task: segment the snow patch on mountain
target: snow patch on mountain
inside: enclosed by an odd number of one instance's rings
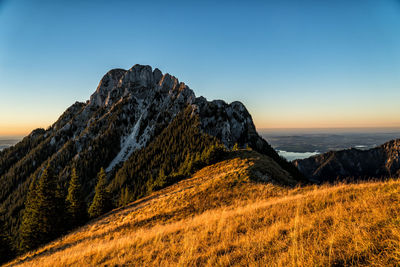
[[[139,142],[137,141],[137,137],[139,130],[141,121],[143,114],[142,114],[132,129],[131,133],[127,137],[123,142],[120,152],[117,155],[112,161],[106,169],[106,172],[110,172],[115,166],[122,162],[126,161],[129,157],[135,150],[139,149],[144,145],[143,142]]]

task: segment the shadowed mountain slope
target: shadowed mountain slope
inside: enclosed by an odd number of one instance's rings
[[[337,179],[353,179],[357,180],[374,178],[377,179],[393,177],[400,177],[400,139],[396,139],[388,142],[380,146],[367,150],[351,149],[336,151],[332,151],[305,159],[293,161],[294,163],[303,174],[311,180],[319,182],[331,182]]]

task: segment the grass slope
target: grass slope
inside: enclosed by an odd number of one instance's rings
[[[286,173],[268,158],[252,151],[233,152],[229,159],[198,171],[191,178],[154,193],[123,208],[115,210],[55,242],[15,260],[11,265],[45,266],[86,265],[186,266],[191,265],[225,266],[234,265],[267,266],[320,266],[365,265],[388,266],[400,263],[400,182],[393,180],[382,182],[296,187],[278,185],[278,181],[290,185],[294,181],[284,180]],[[267,183],[260,182],[263,178],[271,181]]]

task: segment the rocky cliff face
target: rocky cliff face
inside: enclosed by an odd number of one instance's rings
[[[132,165],[141,158],[136,152],[147,147],[164,131],[164,135],[169,138],[165,130],[174,120],[177,126],[176,117],[185,110],[190,109],[190,116],[196,117],[200,124],[192,127],[199,127],[200,133],[213,137],[230,149],[236,142],[243,147],[247,145],[273,159],[293,177],[301,179],[301,175],[294,166],[282,159],[257,133],[251,117],[244,105],[238,101],[228,104],[221,100],[209,101],[202,97],[196,97],[193,91],[175,77],[148,66],[136,65],[129,70],[115,69],[104,75],[95,91],[86,103],[77,102],[67,109],[54,124],[46,130],[37,130],[15,146],[0,152],[0,162],[4,163],[0,168],[0,207],[7,211],[6,217],[11,218],[9,222],[15,233],[19,222],[19,215],[30,183],[38,177],[48,162],[59,175],[59,181],[66,186],[71,168],[75,167],[83,181],[84,190],[89,194],[93,191],[96,174],[101,167],[105,168],[111,181],[118,170],[129,160]],[[162,152],[154,144],[148,154],[156,155]],[[167,160],[176,161],[177,157],[171,156]],[[167,164],[165,170],[174,169]],[[162,144],[168,147],[174,144]],[[188,132],[187,125],[183,128]],[[196,144],[196,149],[202,147]],[[156,173],[157,169],[149,171]],[[169,128],[169,133],[174,132]]]
[[[119,134],[121,150],[116,159],[111,162],[106,170],[111,171],[114,166],[128,158],[132,152],[147,145],[149,141],[171,122],[174,117],[188,105],[192,106],[193,112],[201,117],[201,127],[204,132],[216,137],[222,141],[227,147],[231,147],[236,143],[261,147],[263,142],[257,133],[251,117],[244,105],[238,101],[228,104],[221,100],[209,102],[203,97],[196,98],[194,93],[190,88],[175,77],[168,74],[163,75],[159,69],[152,70],[150,66],[135,65],[130,70],[115,69],[110,71],[104,76],[87,104],[77,103],[70,107],[65,113],[52,127],[52,132],[65,133],[72,130],[71,134],[79,152],[86,147],[86,140],[95,138],[103,132],[93,131],[91,127],[94,123],[110,127],[109,123],[112,116],[118,116],[119,120],[124,121],[123,125],[111,125]],[[57,141],[56,137],[52,140],[52,144],[61,146],[66,140],[62,138]]]
[[[175,77],[168,74],[163,75],[159,69],[152,70],[150,66],[135,65],[129,70],[115,69],[110,71],[104,76],[87,104],[76,103],[67,110],[51,129],[51,133],[68,133],[72,136],[79,152],[85,147],[85,140],[94,138],[102,132],[91,131],[91,125],[98,123],[108,125],[112,116],[118,116],[120,120],[124,121],[124,125],[113,125],[119,133],[121,147],[125,153],[121,159],[129,157],[131,152],[144,146],[163,128],[171,122],[174,117],[188,105],[192,106],[193,112],[201,117],[201,127],[203,131],[220,139],[227,147],[231,147],[236,143],[243,145],[260,142],[251,117],[244,105],[238,101],[228,104],[221,100],[209,102],[203,97],[196,98],[194,93],[190,88]],[[54,137],[52,144],[61,146],[67,140]]]
[[[190,88],[175,77],[168,74],[163,75],[157,68],[153,71],[150,66],[135,65],[130,70],[115,69],[108,72],[101,80],[97,88],[86,105],[82,103],[76,103],[68,109],[58,121],[52,126],[52,132],[64,133],[72,130],[71,135],[79,153],[86,145],[86,140],[95,138],[103,132],[92,131],[91,125],[97,123],[108,126],[111,116],[118,116],[119,120],[124,121],[123,125],[111,125],[119,134],[121,150],[114,160],[108,165],[107,170],[111,171],[114,166],[128,158],[132,152],[147,145],[149,141],[171,122],[174,117],[188,105],[192,106],[193,114],[199,115],[201,120],[201,129],[205,132],[220,139],[228,147],[232,147],[236,142],[243,146],[248,145],[261,149],[265,148],[266,143],[257,133],[251,117],[244,105],[238,101],[228,104],[221,100],[208,101],[203,97],[196,98],[194,93]],[[60,138],[58,143],[56,137],[52,140],[52,144],[64,144],[66,140]]]
[[[294,163],[303,174],[310,179],[318,182],[333,181],[337,179],[362,179],[375,178],[400,177],[400,139],[393,140],[375,148],[367,150],[350,149],[338,151],[332,151],[305,159],[293,161]]]

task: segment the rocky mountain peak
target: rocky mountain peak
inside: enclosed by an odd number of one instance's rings
[[[136,99],[144,99],[156,92],[166,93],[175,99],[179,97],[182,102],[186,99],[194,100],[195,96],[192,90],[183,83],[180,83],[178,79],[168,73],[164,74],[157,68],[153,69],[149,66],[136,64],[130,70],[114,69],[105,74],[101,80],[96,90],[90,98],[89,106],[94,107],[110,107],[124,97],[130,96]]]
[[[140,125],[138,125],[140,132],[136,138],[141,145],[135,148],[145,146],[157,130],[168,124],[185,106],[192,105],[193,114],[198,114],[200,119],[202,131],[218,138],[228,147],[232,147],[236,143],[243,145],[252,143],[254,147],[268,147],[265,141],[258,135],[250,114],[241,102],[236,101],[229,104],[222,100],[207,101],[204,97],[196,97],[194,93],[187,85],[168,73],[164,74],[157,68],[153,70],[150,66],[137,64],[128,70],[117,69],[109,71],[102,79],[96,91],[91,97],[88,105],[82,113],[91,116],[93,108],[102,107],[110,110],[123,100],[128,101],[124,106],[124,117],[130,116],[132,122],[123,132],[121,142],[122,146],[129,137],[140,119]]]
[[[87,104],[81,103],[76,103],[69,108],[54,125],[53,130],[59,131],[59,135],[63,136],[67,132],[74,137],[78,152],[83,149],[88,140],[102,134],[94,125],[103,125],[111,128],[120,134],[121,154],[107,169],[111,170],[115,165],[123,161],[135,150],[147,145],[149,141],[171,122],[178,113],[188,106],[192,107],[192,113],[199,116],[201,130],[205,133],[218,138],[225,146],[230,147],[237,143],[243,146],[248,145],[264,150],[273,151],[267,143],[258,135],[251,116],[244,105],[240,102],[236,101],[229,104],[222,100],[209,101],[203,97],[196,97],[193,91],[187,85],[168,73],[164,74],[157,68],[153,70],[150,66],[137,64],[128,70],[118,69],[111,70],[104,75],[95,91]],[[127,122],[123,125],[110,124],[110,119]],[[55,139],[64,142],[63,138]]]
[[[126,72],[126,70],[120,69],[113,69],[106,73],[100,81],[98,86],[96,90],[92,95],[89,102],[91,106],[102,106],[105,104],[107,97],[108,99],[113,88],[117,86],[120,80]]]
[[[155,76],[154,73],[151,67],[147,65],[141,65],[135,64],[132,68],[128,70],[125,74],[120,80],[118,86],[119,87],[125,87],[133,89],[134,88],[140,87],[144,87],[153,88],[158,82],[159,77],[159,73],[157,72]]]

